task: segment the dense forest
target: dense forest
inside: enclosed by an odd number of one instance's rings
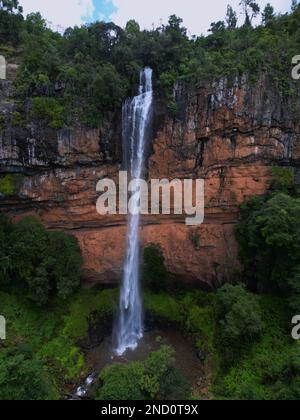
[[[52,31],[39,13],[31,14],[24,18],[17,0],[6,0],[0,12],[0,52],[7,56],[18,55],[21,63],[16,82],[16,95],[20,103],[20,114],[12,116],[13,122],[36,118],[53,128],[83,124],[89,127],[97,127],[101,121],[120,109],[123,100],[133,92],[140,69],[147,65],[154,69],[160,94],[172,115],[176,116],[176,106],[172,96],[173,83],[178,80],[184,80],[195,85],[201,80],[214,79],[226,76],[232,80],[237,76],[247,73],[253,82],[263,72],[267,72],[283,93],[292,95],[295,88],[290,78],[291,58],[299,53],[298,49],[300,34],[299,24],[300,6],[294,1],[292,5],[292,14],[276,15],[272,6],[268,4],[262,12],[262,24],[254,28],[250,22],[259,14],[259,6],[254,2],[245,0],[241,2],[246,24],[238,26],[238,13],[229,6],[224,21],[212,23],[209,36],[189,37],[179,17],[172,15],[167,25],[156,28],[150,31],[141,30],[137,22],[129,21],[124,30],[112,23],[98,22],[80,27],[69,28],[62,34]]]
[[[181,289],[167,269],[162,252],[155,244],[145,249],[143,267],[144,299],[146,310],[179,328],[193,343],[210,375],[203,396],[194,395],[189,385],[176,366],[173,349],[165,345],[142,361],[108,367],[98,378],[93,398],[101,400],[152,399],[173,399],[300,400],[300,356],[298,343],[291,337],[291,319],[300,309],[300,192],[297,177],[292,169],[274,167],[268,193],[261,197],[255,197],[243,204],[239,223],[236,230],[241,269],[232,275],[232,282],[215,291],[207,292],[197,289]],[[140,68],[147,65],[154,69],[158,91],[170,114],[176,118],[176,104],[173,100],[172,87],[178,79],[195,86],[202,80],[213,80],[226,76],[230,79],[247,73],[254,84],[261,73],[267,72],[283,95],[293,95],[297,86],[291,78],[291,57],[299,54],[300,36],[300,5],[293,1],[291,14],[277,15],[270,4],[262,12],[262,23],[257,27],[251,23],[259,11],[257,3],[242,0],[245,22],[242,26],[237,26],[237,13],[229,6],[224,21],[212,23],[208,36],[189,37],[179,17],[171,16],[167,25],[149,31],[141,30],[137,22],[129,21],[124,30],[112,23],[99,22],[80,27],[68,28],[63,34],[53,31],[39,13],[23,17],[22,9],[17,0],[3,0],[0,11],[0,53],[13,58],[20,64],[14,84],[18,110],[0,124],[22,125],[33,119],[52,129],[82,125],[94,128],[120,110],[122,103],[134,90]],[[9,338],[0,342],[0,400],[48,400],[69,398],[73,388],[88,374],[89,367],[84,355],[92,331],[100,325],[111,327],[119,292],[114,289],[80,289],[82,259],[78,244],[74,238],[62,232],[48,231],[32,217],[13,224],[5,215],[0,215],[0,313],[7,314]],[[1,178],[0,188],[10,190]]]

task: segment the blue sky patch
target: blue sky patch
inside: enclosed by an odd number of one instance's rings
[[[95,10],[92,17],[90,19],[91,22],[95,21],[102,20],[107,22],[110,21],[110,17],[113,13],[117,11],[117,9],[111,0],[93,0],[94,6],[95,6]]]

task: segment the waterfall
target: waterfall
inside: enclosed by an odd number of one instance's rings
[[[142,303],[139,278],[139,267],[140,263],[139,240],[140,212],[133,211],[130,215],[128,220],[127,251],[124,266],[124,272],[120,295],[120,304],[116,332],[117,345],[116,352],[119,356],[123,354],[129,349],[135,349],[138,345],[139,340],[143,337],[143,322]],[[151,127],[152,105],[153,101],[152,80],[152,70],[149,68],[145,68],[140,75],[139,95],[126,101],[123,107],[123,138],[124,160],[127,169],[130,173],[131,179],[141,179],[145,174],[145,159],[148,134]],[[133,201],[133,208],[139,210],[140,196],[138,189],[131,198]]]

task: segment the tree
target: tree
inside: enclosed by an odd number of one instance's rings
[[[28,14],[24,23],[24,26],[26,30],[29,34],[33,34],[39,36],[43,34],[47,27],[46,21],[44,20],[39,12],[34,13]]]
[[[30,352],[27,350],[17,348],[0,353],[0,400],[45,400],[52,399],[56,397],[54,389],[47,377],[47,375],[43,366],[39,361],[34,359]]]
[[[0,249],[0,256],[6,264],[0,267],[4,275],[1,278],[1,286],[10,288],[25,295],[31,301],[40,306],[46,305],[53,296],[57,296],[62,299],[68,298],[80,286],[80,269],[82,261],[78,245],[75,239],[60,232],[48,232],[39,222],[32,218],[27,218],[13,226],[6,219],[2,217],[0,221],[0,238],[2,239]]]
[[[264,382],[268,384],[272,390],[274,400],[299,401],[300,397],[300,360],[299,347],[294,344],[287,356],[278,362],[274,362],[269,368],[264,378]]]
[[[18,0],[2,0],[0,3],[0,42],[6,43],[9,42],[16,44],[20,41],[20,34],[23,22],[23,18],[22,13],[23,13],[23,9],[19,4]]]
[[[128,365],[115,365],[107,368],[100,374],[100,387],[97,393],[96,399],[99,400],[135,400],[135,401],[144,399],[140,384],[143,374],[143,365],[140,363],[132,363]]]
[[[230,29],[235,29],[237,25],[237,15],[235,11],[233,10],[232,6],[228,5],[227,8],[226,20],[227,28]]]
[[[151,353],[144,362],[135,362],[124,365],[114,365],[104,369],[100,376],[98,389],[96,395],[96,400],[147,400],[156,398],[163,399],[188,399],[190,392],[190,388],[187,382],[180,373],[174,366],[175,361],[174,356],[175,353],[173,348],[168,346],[162,346],[159,350]]]
[[[262,16],[262,18],[263,24],[267,26],[268,25],[272,22],[275,16],[274,12],[274,8],[269,2],[264,9]]]
[[[169,369],[164,378],[161,382],[160,391],[160,398],[163,400],[169,400],[173,401],[184,400],[189,400],[191,391],[189,383],[178,369],[174,368],[173,369]]]
[[[242,207],[242,222],[237,230],[237,238],[240,245],[240,257],[245,269],[245,278],[254,286],[259,290],[273,292],[289,298],[293,308],[300,304],[300,279],[299,272],[300,250],[300,199],[294,198],[282,193],[278,193],[268,198],[252,199],[247,204]]]
[[[141,386],[146,395],[152,399],[155,399],[160,395],[161,385],[169,371],[174,366],[175,360],[175,352],[173,348],[169,346],[164,345],[157,351],[150,354],[144,363],[144,374],[141,382]]]
[[[291,8],[292,12],[295,12],[297,9],[299,5],[298,2],[298,0],[292,0]]]
[[[10,13],[23,13],[23,8],[19,5],[19,1],[17,0],[2,0],[0,3],[0,10],[2,10],[6,11]]]
[[[295,171],[292,169],[285,168],[281,167],[275,167],[277,166],[273,167],[272,168],[272,178],[270,182],[270,189],[273,191],[277,192],[281,192],[288,195],[292,195],[296,192],[297,188],[297,186],[295,180]]]
[[[108,111],[112,112],[119,107],[120,107],[125,97],[127,90],[127,85],[125,80],[120,76],[115,67],[111,64],[106,64],[101,66],[95,74],[92,83],[92,89],[94,96],[95,105],[97,109],[100,114]]]
[[[260,336],[264,326],[261,309],[256,296],[247,291],[244,285],[233,286],[228,284],[219,289],[217,293],[217,317],[219,322],[218,335],[218,341],[224,353],[224,362],[229,365],[241,354],[243,350],[250,347]]]
[[[32,106],[31,115],[32,119],[37,119],[48,127],[55,129],[61,129],[64,125],[66,121],[65,114],[65,110],[64,106],[59,103],[55,98],[51,97],[36,97],[32,99]],[[40,75],[39,79],[44,86],[47,86],[48,83],[47,78],[41,80],[42,75]],[[35,85],[38,86],[38,83]]]
[[[167,27],[166,28],[167,32],[170,31],[174,31],[179,33],[183,35],[186,35],[187,31],[186,28],[182,27],[183,20],[179,17],[175,15],[171,15],[169,18]]]
[[[140,32],[140,28],[139,23],[134,20],[129,20],[126,25],[126,26],[125,30],[127,35],[131,36],[135,36]]]
[[[209,32],[212,32],[212,34],[217,34],[219,32],[224,31],[225,27],[225,23],[222,21],[217,21],[219,22],[215,22],[211,23],[211,28],[210,26]]]
[[[255,1],[251,0],[241,0],[240,3],[240,4],[243,9],[245,17],[245,25],[247,26],[251,26],[253,18],[254,18],[258,15],[260,11],[260,7],[259,6]]]

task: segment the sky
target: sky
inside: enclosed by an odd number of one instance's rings
[[[238,4],[240,0],[19,0],[24,9],[25,14],[38,11],[42,14],[45,19],[50,22],[53,28],[61,29],[98,20],[112,21],[122,27],[125,27],[127,20],[134,19],[140,24],[141,28],[151,28],[167,22],[170,15],[175,14],[183,19],[190,35],[199,35],[206,33],[211,23],[219,20],[223,20],[226,13],[227,4],[229,3],[233,6],[235,10],[239,10]],[[277,12],[283,13],[290,10],[291,0],[257,0],[262,9],[269,2],[272,4]]]

